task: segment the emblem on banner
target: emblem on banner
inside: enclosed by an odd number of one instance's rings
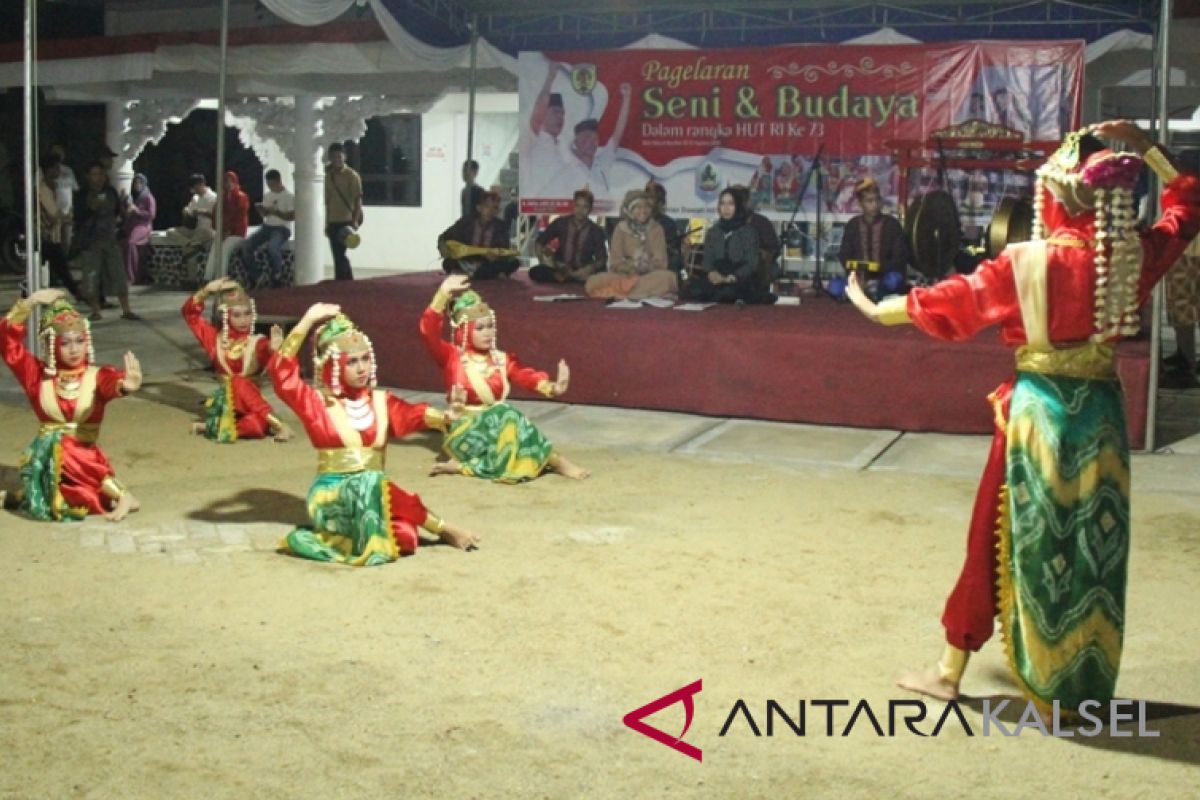
[[[577,93],[581,95],[590,95],[596,83],[596,65],[588,63],[575,65],[572,69],[571,74],[571,82],[572,86]]]
[[[710,162],[704,164],[697,176],[697,184],[699,189],[704,192],[715,192],[720,186],[720,176],[714,165]]]

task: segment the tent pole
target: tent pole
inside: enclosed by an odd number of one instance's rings
[[[221,13],[218,94],[217,102],[216,149],[216,162],[214,180],[214,188],[217,193],[214,220],[214,237],[209,256],[209,278],[224,277],[226,266],[224,255],[224,210],[225,136],[226,89],[228,62],[229,0],[222,0]]]
[[[1158,139],[1165,147],[1170,147],[1169,122],[1170,57],[1170,43],[1172,0],[1161,0],[1158,34],[1157,97],[1156,95]],[[1150,358],[1146,432],[1143,449],[1152,453],[1157,445],[1157,394],[1159,375],[1162,318],[1164,303],[1164,288],[1161,280],[1153,291]],[[1156,218],[1160,209],[1157,192],[1151,192],[1151,219]],[[1159,181],[1154,180],[1152,185],[1158,186]]]
[[[467,160],[473,159],[477,75],[478,16],[474,14],[471,25],[468,111],[467,152]]]
[[[38,241],[36,235],[37,218],[35,172],[34,166],[37,156],[34,147],[34,117],[36,94],[34,83],[34,51],[36,36],[36,0],[25,0],[24,37],[24,158],[23,172],[24,188],[26,278],[29,295],[40,289],[40,263]],[[36,352],[37,333],[39,325],[39,314],[36,308],[26,331],[27,347],[32,352]]]

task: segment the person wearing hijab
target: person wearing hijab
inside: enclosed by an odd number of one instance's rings
[[[149,187],[147,177],[141,173],[137,173],[132,181],[130,194],[122,196],[122,228],[120,238],[125,269],[130,283],[148,283],[148,276],[142,266],[142,257],[145,249],[149,244],[157,209],[156,200]]]
[[[911,323],[933,338],[962,342],[995,325],[1015,356],[1015,375],[989,395],[996,429],[970,522],[965,562],[942,615],[945,646],[937,665],[901,676],[900,687],[945,700],[956,699],[969,656],[991,638],[999,617],[1009,667],[1022,694],[1043,712],[1076,711],[1086,700],[1104,709],[1115,693],[1122,654],[1130,547],[1130,459],[1122,391],[1113,356],[1117,343],[1140,332],[1139,311],[1157,283],[1200,230],[1200,179],[1179,169],[1170,153],[1131,122],[1121,119],[1073,132],[1036,173],[1033,240],[1010,245],[974,271],[874,303],[851,273],[847,292],[854,305],[873,321],[887,325]],[[1133,198],[1144,164],[1162,181],[1161,218],[1142,233],[1137,229]],[[1102,138],[1122,144],[1124,153],[1107,148]]]
[[[249,224],[249,213],[250,203],[248,195],[242,190],[238,176],[234,171],[226,171],[224,181],[224,194],[222,206],[222,230],[221,245],[219,249],[215,246],[210,250],[206,273],[210,280],[228,274],[228,263],[233,250],[240,246],[246,236]]]
[[[336,305],[319,303],[312,305],[286,338],[279,326],[272,327],[270,348],[274,353],[268,365],[277,396],[295,412],[318,455],[318,473],[308,492],[307,506],[312,525],[293,529],[280,544],[283,549],[302,558],[358,566],[382,565],[417,551],[420,527],[446,543],[463,550],[474,549],[479,537],[434,515],[416,494],[406,492],[387,477],[385,467],[389,440],[398,439],[418,430],[445,429],[461,411],[454,407],[444,413],[426,404],[411,404],[376,386],[376,357],[371,341]],[[303,380],[298,356],[311,330],[313,335],[315,387]]]
[[[140,508],[139,502],[115,476],[115,471],[97,443],[108,403],[136,392],[142,385],[141,365],[131,351],[124,355],[124,368],[96,365],[90,323],[66,299],[62,289],[43,289],[16,303],[0,323],[0,346],[5,361],[28,398],[39,425],[38,434],[21,455],[19,508],[35,520],[48,521],[80,520],[91,514],[103,515],[111,521],[118,521]],[[39,305],[41,312],[38,336],[44,355],[40,360],[24,346],[26,322]]]
[[[769,290],[769,279],[760,268],[760,251],[759,238],[754,226],[748,224],[749,216],[746,193],[728,187],[721,193],[718,204],[719,219],[708,230],[705,237],[702,271],[689,279],[682,288],[682,296],[690,301],[726,303],[773,304],[777,298]]]
[[[668,269],[667,246],[663,227],[651,218],[653,211],[651,200],[644,191],[630,190],[622,203],[621,219],[612,234],[608,271],[597,273],[586,279],[585,292],[594,298],[639,300],[652,297],[674,298],[678,292],[678,276]]]
[[[465,403],[463,415],[447,427],[443,447],[447,460],[435,463],[431,475],[461,475],[505,483],[516,483],[535,479],[548,470],[579,481],[588,477],[590,472],[567,459],[543,435],[523,413],[507,401],[512,384],[551,399],[566,393],[570,374],[566,361],[559,361],[557,379],[551,382],[547,373],[521,364],[515,353],[497,348],[496,314],[475,291],[468,291],[468,279],[460,274],[446,277],[420,319],[419,330],[424,344],[442,373],[451,406]],[[442,337],[448,316],[451,330],[450,342]]]

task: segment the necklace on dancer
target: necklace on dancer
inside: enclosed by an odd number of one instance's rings
[[[355,430],[362,432],[372,427],[375,417],[370,395],[366,395],[355,400],[343,399],[342,403],[351,425]]]
[[[74,400],[79,397],[82,380],[83,371],[79,370],[72,373],[65,373],[60,371],[55,380],[55,389],[57,396],[63,399],[70,400]]]

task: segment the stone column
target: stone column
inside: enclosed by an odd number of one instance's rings
[[[294,244],[296,272],[296,284],[301,285],[313,284],[325,278],[324,259],[327,248],[324,235],[324,172],[316,136],[317,115],[316,106],[317,98],[312,95],[297,95],[294,99],[295,110],[294,153],[294,178],[296,209]]]
[[[110,180],[114,188],[128,192],[134,175],[132,163],[126,156],[126,135],[128,120],[128,103],[124,100],[111,100],[106,102],[106,145],[117,153],[110,174]]]

